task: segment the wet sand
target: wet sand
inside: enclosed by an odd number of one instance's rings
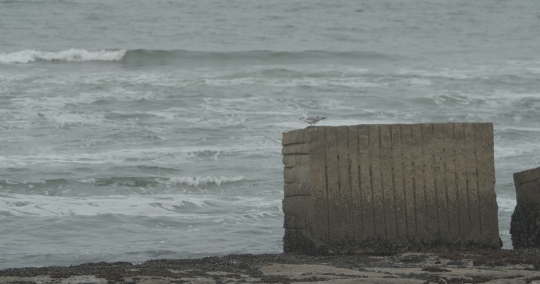
[[[314,256],[290,254],[234,255],[198,259],[152,260],[137,264],[125,262],[108,263],[104,262],[62,267],[21,268],[0,270],[0,283],[148,283],[318,283],[531,283],[540,284],[540,250],[469,250],[467,251],[438,251],[431,253],[410,253],[387,255],[360,255]]]

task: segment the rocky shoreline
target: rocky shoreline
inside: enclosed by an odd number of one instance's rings
[[[527,283],[540,284],[540,250],[481,250],[451,251],[447,250],[428,253],[409,253],[386,255],[349,255],[315,256],[292,254],[230,255],[219,257],[208,257],[200,259],[151,260],[138,264],[123,262],[110,263],[102,262],[63,267],[58,266],[37,268],[33,267],[0,270],[0,283],[139,283],[217,283],[396,283]]]

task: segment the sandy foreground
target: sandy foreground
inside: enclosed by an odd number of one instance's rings
[[[540,284],[540,250],[469,250],[467,251],[441,251],[430,253],[409,253],[381,256],[365,255],[315,256],[289,254],[231,255],[220,257],[208,257],[200,259],[152,260],[137,264],[125,262],[108,263],[104,262],[62,267],[23,268],[0,270],[0,283],[142,283],[263,283],[437,283],[531,283]]]

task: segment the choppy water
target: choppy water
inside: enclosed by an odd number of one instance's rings
[[[297,119],[303,113],[328,116],[322,125],[467,121],[494,123],[497,185],[501,236],[506,248],[510,248],[509,219],[516,201],[511,173],[540,166],[540,2],[533,0],[501,1],[331,1],[106,1],[0,1],[0,268],[30,266],[67,265],[93,261],[141,261],[153,258],[181,258],[232,253],[281,253],[283,234],[281,140],[282,132],[306,126]]]

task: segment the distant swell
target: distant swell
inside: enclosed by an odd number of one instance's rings
[[[26,50],[9,53],[0,53],[0,63],[4,64],[17,63],[29,63],[39,61],[59,61],[74,62],[97,61],[120,61],[126,55],[126,50],[106,50],[90,51],[82,49],[68,49],[70,50],[56,51],[58,52],[50,51]]]
[[[336,52],[312,50],[290,52],[263,50],[240,51],[220,52],[206,52],[179,50],[148,50],[141,49],[137,50],[128,50],[122,62],[128,65],[142,66],[147,65],[169,65],[174,64],[199,66],[208,64],[213,65],[221,63],[232,64],[230,63],[269,64],[312,63],[315,59],[319,62],[338,63],[346,63],[352,60],[364,60],[397,59],[397,56],[390,55],[374,52],[356,51]]]

